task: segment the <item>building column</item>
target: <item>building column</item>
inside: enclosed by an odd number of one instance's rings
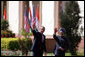
[[[39,13],[40,15],[39,14],[40,19],[39,22],[39,26],[42,26],[42,1],[40,1]]]
[[[9,25],[9,30],[10,30],[17,35],[18,33],[19,35],[19,1],[7,1],[9,2],[8,5],[8,9],[9,13],[8,11],[9,17],[8,15],[9,19],[8,18]]]
[[[9,6],[9,2],[7,0],[6,4],[7,2],[6,11],[6,17],[8,21],[9,17],[8,18],[9,14],[8,16],[9,9],[8,8]]]
[[[24,3],[25,2],[21,1],[19,3],[19,35],[21,35],[21,32],[24,27],[24,21],[23,23],[24,19],[23,21],[24,17]]]
[[[57,27],[58,30],[60,27],[60,23],[59,12],[59,1],[55,1],[55,7],[54,12],[55,10],[54,17],[54,27]]]

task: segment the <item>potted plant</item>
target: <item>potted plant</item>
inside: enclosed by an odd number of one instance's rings
[[[6,29],[8,37],[10,37],[10,30],[7,29],[7,31]]]
[[[5,35],[6,39],[8,37],[6,33]]]
[[[13,32],[12,37],[15,37],[15,34]]]
[[[4,32],[5,31],[1,30],[1,35],[2,39],[4,36]]]
[[[5,34],[7,38],[9,37],[9,33],[7,29],[6,32],[8,33]]]
[[[1,30],[1,38],[3,35],[3,30]]]
[[[10,32],[9,37],[12,37],[12,34]]]
[[[9,37],[12,37],[12,31],[8,31],[9,35]]]
[[[4,34],[6,38],[7,36],[7,31],[4,31]]]
[[[10,34],[8,31],[8,38]]]

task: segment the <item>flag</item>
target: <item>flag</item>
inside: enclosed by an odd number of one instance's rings
[[[39,26],[39,7],[37,5],[37,9],[36,18],[36,27],[38,30]]]
[[[6,19],[6,8],[4,8],[4,16],[3,17],[5,21]]]
[[[31,0],[30,2],[29,0],[29,5],[31,13],[30,13],[32,17],[31,20],[31,26],[33,29],[32,25],[35,24],[35,19],[36,21],[35,16],[34,7]],[[29,15],[29,17],[30,17],[30,16]]]
[[[31,25],[32,21],[32,15],[30,5],[29,7],[29,24],[31,28],[30,29],[32,28],[32,23]],[[31,33],[31,30],[30,31]]]
[[[29,33],[29,29],[30,27],[28,23],[27,14],[27,8],[25,6],[25,10],[24,19],[24,30]]]
[[[32,24],[35,24],[36,21],[35,16],[34,6],[33,5],[32,17]]]
[[[29,8],[29,23],[31,26],[32,19],[32,15],[30,7]]]
[[[32,15],[33,13],[33,8],[32,1],[29,1],[29,5]]]

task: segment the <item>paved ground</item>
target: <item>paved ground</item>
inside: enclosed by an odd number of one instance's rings
[[[14,51],[16,52],[12,51],[1,51],[1,56],[5,56],[3,55],[8,56],[26,56],[26,54],[22,55],[22,52],[20,51]],[[54,54],[52,53],[47,53],[47,56],[54,56]],[[32,52],[28,52],[27,56],[32,56]],[[69,53],[66,53],[65,56],[73,56]],[[81,56],[79,55],[84,56],[84,54],[83,54],[79,54],[75,56]],[[44,55],[43,54],[43,56],[44,56]]]
[[[1,51],[1,54],[4,55],[8,56],[25,56],[25,55],[26,54],[22,55],[22,52],[20,51]],[[32,52],[28,52],[28,55],[27,56],[32,56]]]
[[[14,51],[16,52],[12,51],[1,51],[1,54],[6,56],[26,56],[25,54],[23,55],[22,54],[22,52],[20,51]],[[47,53],[47,56],[54,56],[54,54],[52,53]],[[32,56],[32,52],[28,52],[27,57],[28,56]],[[43,56],[44,56],[44,55],[43,54]]]

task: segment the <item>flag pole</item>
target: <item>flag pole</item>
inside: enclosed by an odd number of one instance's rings
[[[31,32],[32,30],[32,29],[29,18],[28,18],[28,23],[30,26]],[[29,17],[29,13],[28,12],[28,17]]]

